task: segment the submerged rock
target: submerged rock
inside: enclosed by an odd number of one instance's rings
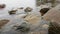
[[[1,20],[0,21],[0,28],[9,22],[9,20],[5,19]]]
[[[28,7],[23,11],[27,12],[31,12],[33,9],[29,7]]]
[[[3,8],[5,8],[6,5],[4,4],[0,4],[0,9]]]
[[[39,22],[41,18],[42,17],[32,14],[31,14],[27,16],[26,15],[25,19],[28,23],[32,24],[36,24],[39,23]]]
[[[28,32],[30,29],[30,28],[29,24],[28,24],[24,22],[25,23],[21,23],[23,24],[17,26],[17,25],[14,26],[16,31],[24,32]]]

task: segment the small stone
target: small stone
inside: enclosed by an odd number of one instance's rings
[[[31,12],[32,10],[32,8],[28,7],[23,11],[27,12]]]
[[[12,10],[7,13],[11,14],[9,15],[16,14],[16,11],[18,10]]]

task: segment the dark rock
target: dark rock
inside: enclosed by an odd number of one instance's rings
[[[55,22],[51,22],[48,30],[48,34],[60,34],[60,26],[56,23]]]
[[[12,10],[7,13],[11,14],[9,15],[16,14],[16,11],[18,10]]]
[[[16,30],[19,31],[24,32],[28,32],[30,29],[29,24],[28,24],[24,22],[25,23],[20,24],[22,25],[16,26]]]
[[[5,8],[6,5],[4,4],[0,4],[0,8]]]
[[[39,11],[41,13],[41,17],[42,16],[49,11],[50,8],[44,8]]]

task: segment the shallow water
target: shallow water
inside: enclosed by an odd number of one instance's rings
[[[9,19],[11,21],[7,24],[1,29],[1,34],[27,34],[32,32],[37,32],[43,30],[44,28],[42,28],[42,25],[44,25],[44,24],[48,24],[46,21],[43,21],[43,20],[41,22],[37,24],[37,26],[34,25],[31,25],[31,30],[29,32],[25,32],[23,33],[23,32],[22,33],[14,30],[12,30],[12,26],[18,23],[18,24],[21,24],[22,22],[24,22],[23,18],[18,18],[16,17],[17,15],[10,15],[8,13],[9,10],[11,10],[12,8],[15,8],[15,9],[20,7],[24,7],[25,10],[26,7],[32,7],[33,8],[33,12],[30,13],[35,14],[40,16],[39,12],[38,13],[36,7],[35,7],[35,3],[36,3],[35,0],[0,0],[0,3],[5,3],[6,4],[6,8],[5,9],[0,10],[0,19]],[[21,13],[24,14],[24,11],[23,12],[19,12]],[[21,15],[21,14],[18,14],[18,15]],[[33,1],[31,2],[31,1]],[[34,11],[36,11],[34,12]],[[35,9],[36,9],[36,10]]]
[[[36,7],[35,2],[36,4],[35,0],[0,0],[0,4],[6,4],[6,7],[4,9],[0,9],[0,16],[3,15],[8,15],[8,11],[12,10],[14,7],[14,9],[22,7],[24,7],[25,10],[26,7],[30,7],[34,9],[35,9],[35,5]]]

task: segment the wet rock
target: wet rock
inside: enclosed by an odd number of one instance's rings
[[[33,9],[29,7],[28,7],[23,11],[27,12],[31,12]]]
[[[0,28],[9,22],[9,20],[5,19],[1,20],[0,21]]]
[[[12,10],[8,12],[10,14],[8,15],[16,14],[16,11],[18,10]]]
[[[3,8],[5,8],[6,5],[4,4],[0,4],[0,9]]]

